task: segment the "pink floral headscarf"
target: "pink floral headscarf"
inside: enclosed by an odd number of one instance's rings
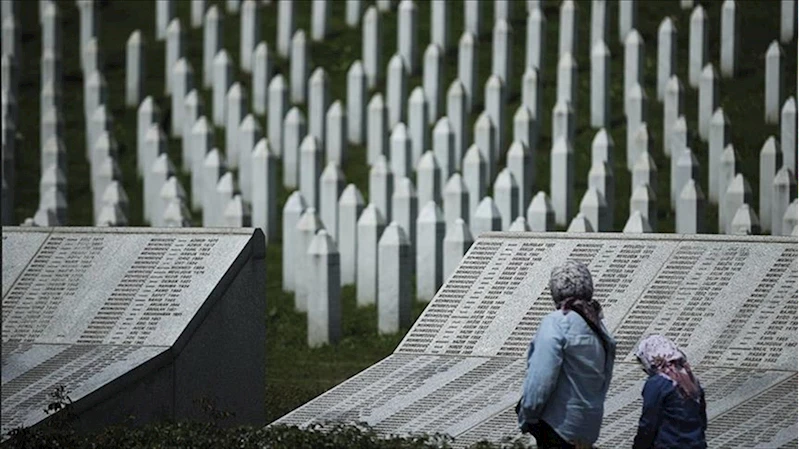
[[[684,397],[699,400],[699,383],[692,373],[690,366],[684,353],[669,339],[661,335],[651,335],[640,342],[637,349],[636,354],[648,374],[653,375],[657,374],[670,380]]]

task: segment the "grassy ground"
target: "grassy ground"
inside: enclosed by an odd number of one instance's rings
[[[313,350],[305,348],[305,316],[294,312],[292,296],[281,291],[280,244],[279,240],[268,247],[267,288],[267,413],[270,422],[389,354],[403,335],[377,336],[375,308],[356,308],[352,286],[343,290],[344,339],[339,345]],[[142,226],[142,183],[136,172],[135,150],[136,110],[124,107],[125,44],[131,32],[139,28],[147,41],[145,94],[152,95],[162,109],[162,127],[168,131],[170,101],[163,93],[165,43],[154,41],[155,6],[142,0],[98,0],[100,43],[123,180],[130,202],[129,224]],[[732,124],[731,139],[742,159],[740,170],[752,185],[756,204],[758,196],[758,154],[768,135],[779,136],[779,126],[763,124],[764,52],[779,33],[779,1],[746,2],[738,1],[742,30],[739,77],[720,81],[721,103]],[[685,86],[685,112],[691,134],[691,145],[701,164],[700,183],[707,192],[707,146],[697,138],[697,92],[687,86],[688,27],[690,12],[681,10],[677,0],[639,1],[638,28],[645,41],[645,88],[649,99],[648,124],[659,174],[657,232],[673,232],[674,215],[668,204],[668,162],[662,150],[662,107],[655,94],[657,28],[663,17],[670,15],[678,28],[677,73]],[[37,2],[20,1],[22,45],[16,168],[17,178],[15,216],[17,223],[34,214],[38,203],[39,153],[39,61],[41,42]],[[68,153],[68,225],[92,225],[89,166],[84,157],[84,119],[82,109],[82,78],[78,46],[79,16],[73,0],[59,1],[63,27],[63,94],[64,140]],[[616,144],[614,229],[621,230],[629,213],[630,174],[625,169],[625,124],[622,99],[623,55],[617,32],[618,2],[608,2],[609,42],[611,53],[611,135]],[[346,70],[361,53],[361,31],[347,28],[344,22],[345,1],[331,1],[330,39],[310,45],[310,70],[322,65],[330,75],[332,99],[346,100]],[[575,199],[578,203],[587,186],[591,141],[596,131],[589,127],[589,42],[590,2],[578,3],[578,101],[575,149],[577,182]],[[548,0],[543,3],[548,25],[541,97],[543,109],[534,190],[549,190],[550,111],[554,105],[559,2]],[[522,80],[526,18],[522,1],[512,3],[513,65],[511,80]],[[464,27],[461,4],[454,0],[450,4],[450,47],[445,50],[444,87],[455,78],[457,66],[457,40]],[[478,84],[480,91],[490,73],[491,33],[487,26],[494,14],[490,2],[481,2],[484,29],[479,37]],[[367,196],[368,174],[363,147],[351,146],[345,176]],[[202,84],[202,31],[187,30],[185,52],[195,71],[195,87]],[[720,2],[702,1],[709,15],[710,61],[719,66]],[[381,65],[385,66],[396,47],[396,12],[382,15],[383,48]],[[239,15],[224,15],[224,43],[238,68]],[[275,55],[277,2],[261,7],[263,35]],[[796,94],[796,40],[785,48],[785,97]],[[419,55],[423,54],[430,38],[428,1],[417,1],[419,24]],[[512,117],[520,101],[520,81],[511,84],[505,134],[511,135]],[[296,28],[310,29],[310,1],[296,1]],[[176,8],[185,30],[189,29],[189,1],[179,0]],[[181,166],[179,141],[170,138],[168,154],[177,167]],[[276,72],[287,74],[287,60],[275,59]],[[246,86],[250,99],[249,76],[235,72],[235,79]],[[210,116],[211,92],[202,90],[206,114]],[[706,224],[716,224],[715,207],[707,210]],[[409,80],[409,91],[422,83],[419,73]],[[225,131],[216,129],[216,141],[222,150]],[[191,189],[187,173],[179,173],[185,190]],[[483,106],[478,104],[470,120],[470,128]],[[282,190],[279,195],[280,208],[290,192]],[[415,303],[414,317],[421,312],[424,303]],[[207,1],[225,11],[224,1]],[[200,226],[200,214],[195,211],[194,224]],[[379,80],[378,90],[384,91],[385,80]]]

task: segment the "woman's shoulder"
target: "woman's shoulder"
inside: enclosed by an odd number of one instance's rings
[[[654,374],[649,376],[645,382],[644,390],[655,390],[659,391],[664,394],[666,394],[675,389],[675,387],[670,379],[663,375],[659,374]]]

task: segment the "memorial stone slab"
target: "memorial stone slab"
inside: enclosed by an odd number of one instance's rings
[[[677,192],[681,192],[686,182],[690,179],[699,180],[699,163],[693,152],[687,148],[680,155],[677,162],[675,175],[674,177],[675,183],[674,188]],[[674,207],[675,206],[677,197],[675,197]]]
[[[115,204],[105,204],[101,210],[96,221],[96,226],[103,227],[111,226],[112,227],[127,226],[128,222],[127,218],[120,208]]]
[[[364,200],[362,195],[358,189],[354,184],[349,184],[340,195],[338,202],[338,244],[341,263],[341,285],[351,285],[356,283],[357,264],[358,232],[358,220],[364,208]]]
[[[526,216],[528,224],[532,231],[541,232],[552,231],[555,227],[555,221],[554,210],[548,195],[544,191],[539,191],[533,198],[526,211]]]
[[[797,227],[798,216],[797,218],[798,208],[799,204],[797,204],[797,200],[795,198],[788,207],[785,212],[783,218],[782,227],[782,231],[783,235],[796,235],[795,231]]]
[[[129,211],[129,199],[121,182],[114,179],[106,188],[102,196],[102,201],[104,205],[114,205],[121,211],[124,216],[127,216]]]
[[[759,221],[754,211],[748,204],[744,203],[738,209],[735,213],[731,222],[729,234],[738,235],[755,235],[760,234],[761,230]]]
[[[608,209],[607,202],[603,194],[599,192],[596,188],[589,187],[581,200],[579,210],[588,220],[591,224],[591,228],[597,232],[603,232],[612,230],[611,222],[612,218]]]
[[[162,186],[159,192],[159,206],[156,212],[154,227],[163,227],[167,226],[166,219],[169,215],[167,212],[167,208],[175,201],[185,204],[186,198],[186,193],[176,176],[171,175]],[[183,216],[188,218],[188,215]]]
[[[606,230],[612,230],[615,207],[615,192],[613,171],[611,165],[601,161],[592,165],[588,177],[588,188],[597,190],[605,200],[607,211],[607,217]]]
[[[233,172],[227,171],[220,177],[215,189],[215,208],[213,211],[217,216],[215,220],[215,226],[222,227],[240,227],[243,225],[236,225],[236,219],[240,222],[244,219],[243,214],[243,205],[231,204],[238,190],[238,184]],[[231,214],[230,218],[228,214],[229,207]]]

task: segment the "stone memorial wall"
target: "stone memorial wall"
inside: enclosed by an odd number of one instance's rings
[[[666,334],[685,350],[707,394],[709,424],[707,433],[708,447],[797,447],[797,245],[792,238],[665,235],[612,235],[488,233],[479,238],[392,355],[277,421],[286,424],[307,425],[315,421],[367,422],[383,434],[444,433],[454,436],[459,447],[485,439],[493,441],[519,436],[514,409],[526,371],[525,351],[542,317],[554,309],[548,287],[550,268],[570,258],[586,262],[592,271],[596,297],[604,306],[605,322],[618,341],[616,367],[606,403],[599,448],[629,447],[635,434],[641,406],[641,391],[645,378],[632,353],[640,338],[653,333]]]
[[[157,419],[188,419],[204,417],[200,401],[215,401],[219,410],[235,411],[237,422],[255,424],[264,421],[263,390],[265,372],[264,325],[259,317],[265,316],[264,235],[251,229],[184,230],[178,231],[139,229],[64,228],[2,228],[2,433],[18,426],[32,426],[47,418],[43,410],[52,399],[48,396],[58,386],[64,386],[74,404],[80,426],[94,428],[121,421],[133,414],[137,423]]]

